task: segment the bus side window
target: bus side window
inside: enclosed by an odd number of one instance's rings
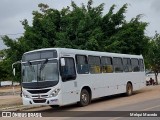
[[[76,61],[77,73],[80,74],[88,74],[89,73],[89,69],[88,65],[87,56],[83,55],[76,55]]]
[[[112,73],[113,71],[112,58],[110,57],[101,57],[101,59],[102,69],[103,73]]]
[[[65,66],[61,66],[61,72],[62,80],[63,82],[71,80],[75,80],[76,79],[76,75],[75,66],[74,59],[72,58],[67,57],[69,58],[65,58]]]
[[[123,58],[123,62],[124,72],[132,72],[132,69],[131,62],[130,58]]]
[[[139,59],[140,71],[144,71],[144,64],[143,59]]]
[[[132,71],[135,72],[139,72],[140,70],[139,66],[139,62],[138,59],[134,58],[132,58],[131,61],[132,67]]]
[[[117,72],[123,72],[123,67],[122,58],[114,57],[113,59],[114,71]]]
[[[88,56],[89,69],[91,74],[96,74],[101,73],[101,68],[100,61],[100,57],[96,56]]]

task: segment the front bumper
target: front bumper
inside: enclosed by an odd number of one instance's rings
[[[59,97],[58,96],[54,97],[46,98],[27,98],[23,96],[22,97],[23,105],[57,105],[61,106],[61,102],[62,103]]]

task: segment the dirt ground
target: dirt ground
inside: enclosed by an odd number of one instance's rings
[[[16,91],[20,91],[21,87],[20,89],[20,86],[12,86],[14,87],[10,86],[2,86],[4,87],[0,87],[0,94],[4,92],[7,92],[5,93],[9,92],[13,92],[13,90]]]
[[[2,108],[15,106],[20,105],[22,105],[22,101],[20,96],[18,95],[9,95],[5,96],[0,96],[0,110]]]
[[[22,105],[22,101],[20,95],[20,88],[21,90],[20,86],[12,86],[14,87],[10,86],[5,86],[7,87],[0,87],[0,109],[4,108],[5,107],[9,107],[13,106]]]

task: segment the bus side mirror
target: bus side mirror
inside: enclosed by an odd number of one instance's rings
[[[20,61],[18,61],[12,64],[13,73],[14,77],[16,72],[15,71],[14,65],[22,62]]]
[[[15,77],[16,72],[15,68],[13,68],[13,74]]]
[[[65,59],[63,58],[60,59],[61,65],[61,66],[65,66]]]

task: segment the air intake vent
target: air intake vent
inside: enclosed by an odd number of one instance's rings
[[[26,90],[30,93],[33,94],[37,94],[46,93],[52,89],[43,89],[41,90]]]
[[[36,103],[45,103],[46,101],[46,99],[33,99],[33,102]]]

